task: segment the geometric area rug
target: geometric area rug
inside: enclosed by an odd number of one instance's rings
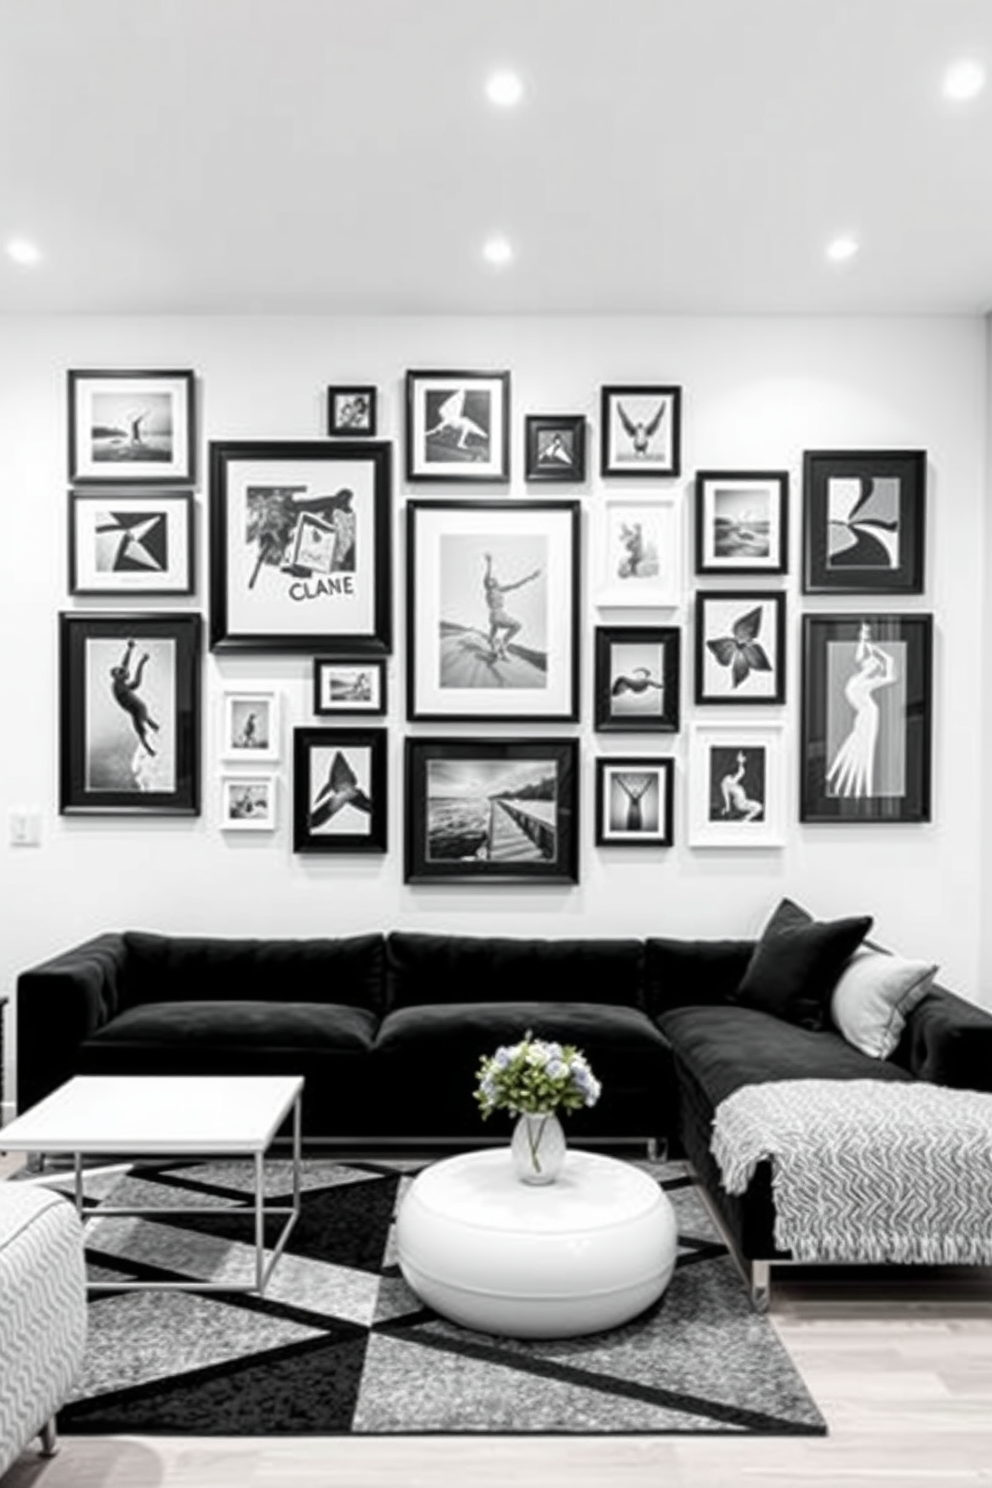
[[[827,1426],[769,1321],[750,1307],[746,1288],[683,1164],[638,1162],[661,1183],[676,1211],[680,1243],[674,1277],[660,1301],[625,1326],[575,1339],[517,1340],[473,1332],[438,1317],[406,1287],[396,1263],[392,1223],[398,1200],[425,1162],[308,1160],[304,1164],[302,1212],[264,1296],[183,1292],[101,1292],[90,1297],[88,1342],[82,1373],[57,1422],[64,1434],[215,1435],[632,1434],[823,1435]],[[103,1280],[227,1279],[251,1271],[253,1252],[251,1215],[224,1213],[252,1187],[251,1166],[234,1161],[174,1162],[86,1175],[87,1205],[98,1214],[101,1203],[198,1206],[203,1214],[88,1220],[85,1235],[91,1276]],[[288,1160],[267,1163],[267,1193],[287,1200],[291,1183]]]

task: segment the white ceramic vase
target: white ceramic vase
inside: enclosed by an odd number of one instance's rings
[[[511,1144],[511,1155],[517,1175],[523,1182],[534,1184],[546,1184],[554,1182],[560,1173],[565,1161],[567,1150],[564,1131],[556,1115],[552,1113],[524,1113],[519,1116],[513,1132]]]

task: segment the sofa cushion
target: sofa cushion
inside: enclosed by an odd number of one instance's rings
[[[378,1019],[371,1011],[325,1003],[251,1001],[235,1002],[205,1000],[152,1003],[130,1009],[111,1021],[88,1041],[90,1045],[142,1048],[184,1046],[193,1056],[198,1050],[251,1050],[273,1053],[288,1049],[307,1054],[322,1050],[362,1053],[370,1049]]]
[[[844,1038],[863,1053],[877,1059],[887,1058],[896,1049],[908,1015],[928,991],[937,970],[936,964],[910,960],[875,949],[861,947],[852,957],[843,971],[830,999],[831,1019]]]
[[[829,997],[844,967],[871,927],[872,921],[869,915],[819,923],[791,900],[783,899],[773,914],[755,948],[742,980],[730,1000],[775,1016],[783,1020],[813,1031],[829,1026]]]
[[[654,1018],[669,1008],[686,1005],[723,1005],[738,987],[755,948],[755,940],[694,940],[671,938],[649,938],[646,942],[646,962],[645,979],[647,1012]]]

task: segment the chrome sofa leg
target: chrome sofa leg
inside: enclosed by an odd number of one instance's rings
[[[771,1282],[770,1263],[766,1261],[752,1261],[750,1268],[750,1295],[752,1307],[756,1312],[764,1313],[769,1310],[771,1294]]]
[[[647,1138],[647,1159],[650,1161],[658,1161],[658,1142],[656,1138]]]
[[[41,1442],[41,1457],[50,1458],[57,1454],[59,1448],[55,1420],[53,1416],[43,1426],[39,1434]]]

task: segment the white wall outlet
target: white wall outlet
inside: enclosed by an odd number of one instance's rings
[[[40,844],[41,836],[41,812],[33,808],[13,808],[8,815],[8,833],[9,841],[12,846],[36,846]]]

